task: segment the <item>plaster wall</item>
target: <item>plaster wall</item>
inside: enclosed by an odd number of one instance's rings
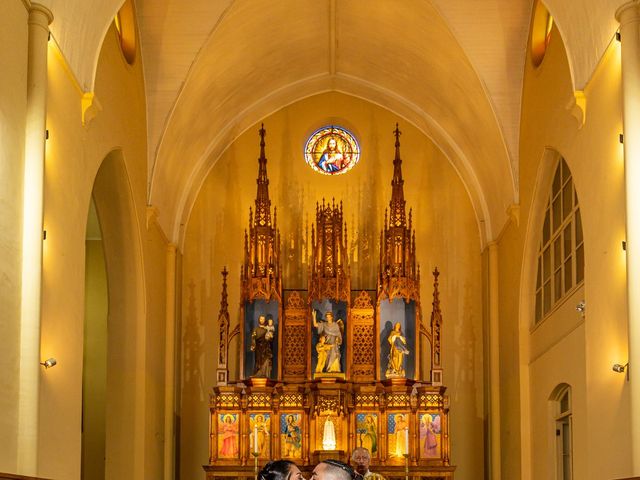
[[[623,376],[610,371],[613,363],[625,363],[627,352],[625,261],[621,243],[624,238],[624,171],[622,146],[618,143],[618,134],[622,131],[619,44],[612,42],[585,90],[586,108],[583,125],[581,111],[576,105],[565,49],[558,31],[554,28],[546,55],[541,65],[535,69],[529,60],[526,66],[523,93],[520,154],[521,196],[519,223],[511,223],[500,238],[500,292],[511,291],[511,296],[501,295],[501,339],[508,347],[501,351],[502,453],[505,478],[520,478],[513,457],[519,454],[510,441],[521,435],[521,478],[553,478],[555,474],[555,445],[549,437],[553,421],[548,399],[559,383],[570,384],[573,395],[573,456],[574,478],[598,479],[630,476],[629,392]],[[535,262],[542,230],[544,211],[558,155],[565,159],[572,173],[580,206],[585,246],[585,281],[534,327]],[[588,306],[584,320],[574,307],[583,298]],[[519,402],[513,401],[519,389],[522,395]],[[517,337],[519,349],[512,348]],[[519,425],[517,433],[509,425]]]
[[[444,380],[451,398],[452,462],[457,465],[456,479],[477,478],[477,472],[483,471],[483,391],[482,304],[480,236],[469,196],[455,170],[433,143],[410,124],[387,110],[351,96],[333,92],[310,97],[288,106],[265,118],[267,167],[272,205],[278,208],[278,224],[282,237],[282,259],[285,288],[306,289],[311,222],[315,222],[315,201],[342,201],[348,229],[353,289],[374,289],[379,259],[379,237],[385,210],[390,200],[394,152],[393,127],[400,122],[405,194],[408,208],[412,206],[419,262],[422,268],[421,295],[425,319],[430,315],[433,288],[431,272],[436,265],[440,270],[441,299],[444,318],[443,337]],[[260,125],[256,124],[240,135],[219,158],[203,182],[187,225],[183,249],[182,300],[181,478],[197,478],[202,475],[201,465],[208,461],[208,395],[214,384],[217,353],[217,320],[220,302],[221,271],[225,265],[230,272],[228,280],[229,306],[233,327],[239,320],[239,280],[244,230],[248,226],[249,208],[255,201]],[[304,141],[314,130],[326,124],[338,124],[352,130],[359,140],[362,151],[361,162],[345,175],[329,177],[318,174],[303,162]],[[237,380],[239,362],[232,360],[230,377]],[[230,358],[238,359],[238,340],[231,344]]]
[[[82,478],[105,478],[106,405],[107,367],[108,290],[103,247],[101,239],[86,239],[85,289],[84,358],[83,385],[82,438]]]
[[[0,303],[2,310],[0,324],[0,372],[0,389],[3,393],[0,397],[0,446],[0,471],[14,471],[17,465],[18,398],[19,394],[20,349],[20,325],[22,238],[22,210],[26,100],[27,54],[27,12],[21,0],[10,0],[3,3],[3,12],[0,18],[0,62],[3,72],[0,76],[0,183],[0,278]]]
[[[85,294],[85,232],[90,200],[94,195],[103,236],[109,292],[107,391],[105,402],[106,416],[106,478],[160,478],[162,467],[162,435],[163,383],[157,383],[163,376],[164,342],[164,285],[147,279],[164,275],[163,238],[155,229],[146,229],[146,125],[143,81],[139,54],[134,65],[128,65],[121,53],[113,25],[106,35],[99,60],[95,85],[97,116],[84,127],[81,116],[81,92],[64,59],[51,41],[49,49],[47,127],[50,133],[46,157],[44,228],[48,233],[44,248],[41,346],[42,356],[56,356],[59,365],[41,375],[39,444],[38,448],[39,476],[60,479],[80,479],[83,352],[83,333]],[[147,296],[158,303],[147,309]]]

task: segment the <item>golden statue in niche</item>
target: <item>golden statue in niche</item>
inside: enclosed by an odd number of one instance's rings
[[[396,322],[387,340],[390,345],[390,350],[386,375],[388,379],[395,376],[400,377],[404,377],[405,373],[404,364],[404,359],[410,352],[407,346],[407,342],[406,337],[402,334],[401,324]]]

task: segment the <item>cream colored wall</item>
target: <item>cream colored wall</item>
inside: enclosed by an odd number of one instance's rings
[[[554,389],[560,383],[571,384],[573,396],[573,454],[574,478],[597,479],[625,477],[630,474],[629,396],[624,376],[611,371],[613,363],[626,363],[625,263],[621,243],[624,238],[624,195],[622,149],[618,142],[621,120],[619,44],[613,42],[584,92],[587,100],[584,127],[573,114],[571,80],[561,36],[554,27],[549,48],[541,66],[535,70],[527,61],[523,94],[520,158],[521,205],[519,225],[509,224],[500,240],[501,330],[501,377],[503,478],[553,478],[555,440],[548,400]],[[572,172],[581,208],[585,248],[585,282],[533,330],[533,309],[536,256],[542,227],[543,212],[556,159],[550,149],[555,150],[564,157]],[[587,302],[586,315],[583,320],[574,307],[582,298]],[[517,459],[522,448],[521,466]]]
[[[0,25],[0,63],[3,67],[0,77],[0,186],[0,272],[0,304],[2,309],[0,324],[0,372],[0,389],[3,393],[0,397],[0,446],[0,471],[14,471],[17,465],[17,440],[18,418],[20,324],[22,237],[22,209],[26,100],[27,34],[27,12],[21,0],[8,0],[3,3]]]
[[[300,245],[315,218],[316,201],[336,199],[343,202],[351,249],[353,288],[374,289],[379,256],[379,236],[385,209],[390,201],[394,151],[393,128],[400,121],[406,204],[412,208],[422,275],[421,295],[425,318],[429,317],[433,290],[431,272],[436,265],[441,271],[441,295],[444,318],[443,342],[445,378],[451,400],[452,460],[458,467],[456,479],[473,479],[483,470],[483,378],[481,260],[478,228],[468,195],[455,171],[434,144],[411,125],[384,109],[359,99],[338,93],[327,93],[311,97],[286,107],[264,119],[271,202],[278,210],[278,224],[283,240],[284,288],[306,288],[306,252]],[[216,334],[221,288],[221,270],[225,266],[230,270],[228,291],[232,327],[238,322],[239,277],[244,229],[248,227],[248,214],[256,195],[257,160],[259,153],[258,125],[254,125],[236,139],[227,149],[204,180],[186,228],[183,248],[182,319],[181,478],[197,478],[202,475],[201,465],[208,462],[208,395],[214,384],[217,353]],[[345,175],[330,177],[315,173],[304,162],[302,153],[305,139],[313,130],[327,124],[339,124],[351,129],[359,139],[362,151],[361,162]],[[231,379],[238,379],[238,361],[231,361]],[[238,359],[237,343],[234,339],[230,358]]]
[[[101,239],[86,239],[85,287],[84,358],[83,380],[82,443],[82,479],[105,478],[105,437],[106,419],[107,353],[108,294],[104,252]]]
[[[114,26],[106,34],[97,69],[95,90],[101,109],[91,123],[83,127],[81,121],[81,93],[68,72],[64,60],[50,42],[49,51],[49,85],[47,126],[51,134],[47,144],[44,224],[48,234],[43,259],[42,355],[58,358],[58,366],[41,375],[39,450],[39,476],[60,479],[80,479],[84,301],[85,229],[90,198],[93,191],[104,237],[105,255],[110,295],[106,411],[106,464],[107,478],[159,478],[162,467],[162,417],[164,337],[155,333],[164,331],[164,286],[154,279],[164,275],[165,253],[159,253],[166,241],[153,228],[146,227],[146,125],[143,80],[139,57],[133,67],[127,64],[120,51]],[[102,168],[94,186],[94,180],[101,164]]]

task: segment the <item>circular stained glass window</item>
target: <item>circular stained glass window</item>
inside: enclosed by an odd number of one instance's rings
[[[327,126],[321,128],[312,134],[305,144],[305,160],[315,171],[327,175],[336,175],[345,173],[355,166],[360,157],[360,147],[354,135],[345,129],[337,126]]]

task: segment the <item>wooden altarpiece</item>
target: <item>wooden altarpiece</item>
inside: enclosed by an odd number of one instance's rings
[[[411,216],[406,217],[400,154],[399,131],[396,124],[396,149],[389,216],[385,221],[381,237],[380,267],[377,290],[351,291],[346,231],[341,202],[318,203],[312,233],[307,291],[282,290],[279,238],[274,219],[271,223],[264,145],[264,128],[260,130],[261,146],[255,216],[250,214],[250,227],[245,243],[245,256],[241,277],[240,378],[237,382],[218,383],[210,397],[210,462],[204,468],[208,479],[254,477],[256,467],[269,459],[286,458],[294,461],[308,474],[321,459],[332,458],[347,461],[355,447],[364,446],[371,451],[373,469],[390,480],[404,478],[453,479],[454,467],[450,465],[448,400],[442,381],[440,334],[442,322],[438,289],[438,270],[434,271],[434,287],[431,320],[428,329],[422,322],[420,302],[420,274],[416,262],[416,245]],[[268,375],[256,371],[250,341],[257,326],[255,313],[248,319],[249,306],[256,301],[278,303],[278,317],[273,354],[277,368]],[[221,311],[221,349],[228,353],[229,329],[225,287]],[[431,345],[430,366],[421,371],[420,336],[425,336]],[[403,317],[385,320],[384,302],[396,304],[389,312]],[[401,325],[395,335],[392,330],[398,321]],[[393,353],[395,363],[389,368]]]

